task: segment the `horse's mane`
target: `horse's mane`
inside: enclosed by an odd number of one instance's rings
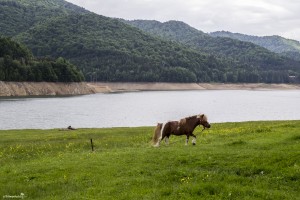
[[[179,125],[180,126],[182,126],[186,124],[186,120],[188,119],[184,118],[180,120]]]
[[[207,116],[204,114],[200,114],[198,115],[190,116],[183,119],[190,119],[197,118],[199,115],[199,117],[204,116],[201,118],[205,121],[207,121]]]
[[[203,115],[203,120],[206,121],[207,121],[207,117],[204,113]]]
[[[186,121],[197,117],[197,115],[193,115],[195,116],[191,116],[181,119],[180,122],[180,126],[184,125],[188,122]]]
[[[198,118],[198,116],[202,116],[202,119],[205,121],[207,121],[207,116],[204,114],[199,114],[201,115],[196,115],[187,117],[180,120],[179,124],[181,125],[179,126],[185,125],[187,122],[187,120],[194,119],[194,118]]]
[[[191,116],[184,118],[187,119],[191,119],[197,117],[199,115],[193,115],[195,116]]]

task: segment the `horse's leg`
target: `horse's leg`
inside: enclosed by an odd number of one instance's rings
[[[169,143],[169,139],[170,135],[168,135],[165,131],[164,133],[162,128],[161,135],[161,136],[158,140],[158,142],[156,146],[159,147],[161,141],[165,138],[166,138],[165,141],[168,145]]]
[[[186,136],[186,141],[185,145],[188,145],[189,137],[189,135]]]
[[[157,145],[156,143],[155,147],[159,147],[160,146],[160,142],[161,142],[163,138],[161,136],[158,140]]]
[[[165,141],[166,144],[169,145],[169,136],[170,135],[166,136]]]
[[[160,142],[162,141],[165,136],[165,133],[163,131],[164,125],[161,129],[160,134],[160,138],[159,136],[157,143],[153,146],[155,147],[159,147],[160,146]]]
[[[193,137],[192,144],[195,145],[196,145],[196,137],[192,132],[191,136]]]
[[[161,139],[159,138],[157,142],[154,146],[155,147],[159,147],[160,145]]]

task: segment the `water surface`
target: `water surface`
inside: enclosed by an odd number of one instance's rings
[[[171,120],[176,120],[188,116],[203,113],[207,114],[209,122],[225,122],[246,121],[269,120],[300,120],[300,93],[298,90],[278,91],[217,90],[216,90],[207,90],[203,91],[166,91],[144,92],[101,94],[88,95],[72,97],[10,98],[0,98],[0,129],[18,129],[39,128],[43,129],[68,127],[70,125],[77,128],[82,127],[121,127],[154,126],[158,122],[165,122]]]

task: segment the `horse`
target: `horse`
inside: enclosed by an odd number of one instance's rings
[[[201,115],[196,115],[184,118],[179,121],[170,121],[166,123],[163,125],[160,123],[158,123],[153,136],[153,144],[156,140],[157,141],[154,146],[157,147],[159,146],[161,141],[165,138],[166,143],[169,144],[169,139],[170,135],[178,135],[176,136],[182,135],[186,135],[186,145],[188,144],[189,138],[190,136],[194,137],[192,142],[194,146],[196,143],[196,137],[193,133],[194,129],[199,125],[200,126],[201,124],[204,128],[210,128],[211,126],[207,120],[207,116],[203,114],[199,114]],[[158,134],[160,137],[158,140],[154,138],[158,138]]]

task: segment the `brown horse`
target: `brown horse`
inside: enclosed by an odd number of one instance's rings
[[[189,138],[190,136],[194,137],[193,141],[192,142],[194,146],[196,143],[196,137],[193,133],[194,129],[199,125],[200,126],[201,125],[205,128],[209,128],[212,126],[207,122],[207,117],[203,114],[199,115],[197,115],[181,119],[180,121],[170,121],[164,124],[162,127],[160,123],[159,122],[156,128],[155,132],[153,136],[153,140],[158,137],[158,134],[160,134],[160,137],[154,146],[158,147],[159,146],[161,141],[165,138],[167,144],[169,143],[169,139],[170,135],[178,135],[176,136],[182,135],[186,135],[186,145],[188,144]],[[162,131],[158,131],[159,128]]]

